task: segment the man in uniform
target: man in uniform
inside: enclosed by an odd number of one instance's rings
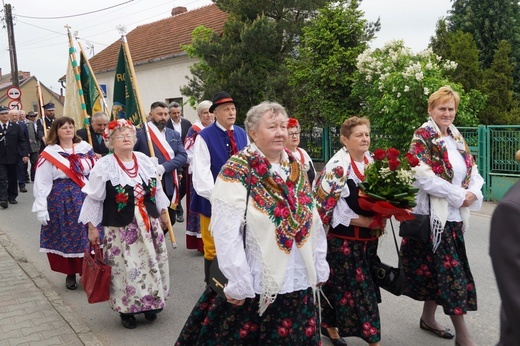
[[[33,111],[29,111],[26,116],[26,121],[25,123],[28,131],[29,139],[30,152],[29,153],[29,161],[31,166],[30,169],[30,180],[34,182],[35,171],[36,165],[38,158],[40,146],[40,142],[41,138],[38,137],[38,135],[35,121],[37,114]]]
[[[17,204],[16,199],[18,195],[17,176],[17,163],[20,156],[24,162],[28,162],[28,155],[25,138],[19,125],[9,120],[9,109],[5,106],[0,106],[0,207],[4,209],[8,208],[8,204]]]
[[[40,147],[40,153],[44,149],[46,145],[46,141],[45,134],[49,131],[51,126],[55,119],[55,107],[54,103],[50,102],[43,106],[44,110],[44,119],[37,119],[37,129],[38,135],[41,140]],[[45,127],[46,131],[44,131],[43,123],[45,123]]]

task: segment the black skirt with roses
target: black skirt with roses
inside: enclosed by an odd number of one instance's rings
[[[370,273],[370,265],[377,257],[377,250],[378,240],[363,241],[359,240],[349,240],[331,236],[329,232],[328,240],[327,259],[331,270],[329,279],[322,289],[330,304],[322,299],[322,327],[337,327],[342,337],[357,336],[369,343],[379,342],[381,338],[380,320],[378,304],[381,300],[379,288],[374,282]]]
[[[404,294],[416,300],[423,301],[433,301],[442,306],[446,315],[460,315],[477,310],[477,301],[475,283],[470,268],[466,252],[462,222],[447,222],[441,240],[435,254],[432,250],[432,242],[420,243],[403,237],[401,248],[401,257],[406,276],[406,285]]]
[[[210,346],[237,345],[320,345],[319,324],[317,320],[317,312],[311,288],[304,290],[278,295],[276,299],[266,310],[261,317],[258,312],[259,300],[258,294],[254,299],[246,299],[242,306],[234,306],[227,302],[225,298],[217,295],[209,286],[202,295],[189,316],[175,344],[177,346],[187,345],[185,346],[204,345]]]

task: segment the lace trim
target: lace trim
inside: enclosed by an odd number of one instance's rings
[[[139,152],[135,152],[135,153],[139,167],[138,176],[134,178],[130,178],[126,173],[122,171],[112,154],[106,159],[99,160],[96,166],[97,170],[101,175],[104,181],[110,181],[113,186],[121,185],[122,186],[128,185],[132,187],[143,182],[147,182],[152,178],[156,177],[156,169],[149,157]]]
[[[91,198],[87,196],[84,201],[81,209],[80,214],[78,221],[84,224],[88,224],[90,222],[94,225],[99,225],[102,220],[103,210],[102,212],[103,205],[103,201],[98,201]]]
[[[332,227],[336,227],[341,224],[347,227],[350,225],[351,220],[359,217],[355,212],[351,210],[344,198],[340,197],[333,211],[332,219],[331,224]]]

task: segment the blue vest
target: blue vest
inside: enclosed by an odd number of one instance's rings
[[[215,181],[222,167],[232,155],[230,140],[227,133],[218,127],[215,122],[202,130],[199,134],[204,140],[208,148],[210,155],[210,168],[214,181]],[[211,217],[211,204],[207,199],[200,196],[194,192],[191,200],[190,209],[207,217]],[[247,144],[247,136],[245,131],[241,128],[237,126],[234,126],[234,136],[238,151],[241,151]]]

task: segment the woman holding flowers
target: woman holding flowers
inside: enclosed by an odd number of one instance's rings
[[[342,337],[356,336],[361,338],[371,345],[379,345],[381,337],[378,304],[381,300],[379,288],[373,282],[370,272],[371,264],[378,260],[377,253],[379,230],[384,227],[385,221],[368,211],[361,209],[359,205],[359,186],[364,180],[365,167],[373,160],[368,150],[370,145],[370,124],[368,119],[354,116],[344,121],[340,130],[340,139],[343,146],[328,162],[316,182],[315,194],[318,210],[324,224],[330,226],[327,239],[328,244],[327,259],[331,268],[330,278],[322,289],[330,304],[323,302],[322,325],[322,334],[329,337],[334,345],[347,345]]]
[[[484,183],[464,138],[453,124],[460,100],[459,95],[448,86],[444,86],[430,96],[428,102],[429,119],[414,133],[409,152],[417,157],[422,162],[415,170],[415,186],[420,189],[417,198],[416,214],[431,214],[431,233],[430,242],[426,244],[403,238],[401,247],[403,264],[405,268],[407,284],[404,294],[416,300],[424,301],[423,309],[420,321],[420,328],[429,331],[442,338],[450,339],[454,337],[451,331],[437,323],[435,316],[437,305],[442,305],[445,314],[449,315],[455,328],[457,345],[475,345],[465,324],[464,315],[469,311],[475,311],[477,307],[475,283],[470,269],[465,247],[464,233],[468,228],[470,210],[479,210],[483,199],[481,188]]]
[[[287,138],[287,116],[284,108],[277,103],[263,102],[249,109],[246,117],[245,126],[251,145],[229,159],[218,175],[211,198],[212,209],[211,230],[214,237],[219,267],[229,281],[224,289],[225,297],[218,295],[211,288],[207,288],[194,308],[177,340],[176,345],[318,345],[320,341],[317,310],[314,299],[317,286],[325,282],[329,274],[329,267],[326,261],[326,240],[324,231],[312,197],[311,190],[300,164],[285,149]],[[247,201],[247,190],[250,183],[250,195]],[[246,231],[242,228],[245,213]]]
[[[78,221],[88,225],[88,237],[91,243],[95,244],[99,243],[99,231],[94,225],[102,224],[104,228],[104,260],[112,267],[111,274],[109,305],[114,311],[119,312],[122,324],[125,328],[132,329],[137,327],[136,314],[144,313],[144,318],[149,321],[156,321],[157,315],[164,307],[169,294],[169,274],[168,259],[163,230],[169,221],[166,214],[170,202],[161,188],[154,162],[147,156],[133,150],[137,138],[135,127],[127,120],[120,119],[110,122],[105,130],[105,135],[109,148],[114,152],[99,159],[90,174],[90,180],[81,190],[87,194]]]

